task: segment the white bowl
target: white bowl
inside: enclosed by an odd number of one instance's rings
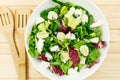
[[[94,4],[89,0],[60,0],[65,2],[68,1],[69,1],[77,5],[79,5],[83,7],[89,11],[93,16],[96,22],[97,21],[101,20],[103,22],[102,31],[103,29],[102,39],[107,42],[107,46],[104,48],[100,50],[101,54],[100,58],[100,62],[92,67],[92,68],[89,69],[89,68],[82,69],[81,71],[76,74],[72,75],[67,75],[61,76],[51,73],[51,71],[40,66],[40,61],[36,59],[31,57],[28,52],[28,34],[32,33],[31,32],[32,27],[36,19],[36,18],[40,16],[40,12],[45,9],[49,8],[56,5],[55,3],[50,0],[45,0],[38,5],[38,6],[33,12],[28,21],[28,22],[25,32],[25,44],[27,52],[27,53],[32,64],[35,68],[38,71],[45,76],[52,80],[81,80],[85,79],[96,71],[100,66],[103,62],[107,54],[108,49],[109,45],[109,29],[105,18],[103,14],[100,10],[100,9],[95,6],[95,4]]]

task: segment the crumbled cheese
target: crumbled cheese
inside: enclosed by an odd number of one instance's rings
[[[65,17],[68,18],[69,16],[74,14],[75,10],[74,6],[73,8],[72,6],[66,15],[65,13]]]
[[[45,21],[42,17],[38,17],[36,20],[36,24],[37,24],[41,23]]]
[[[91,28],[96,27],[98,27],[104,24],[100,21],[99,21],[97,22],[96,22],[90,25]]]
[[[48,61],[52,59],[53,58],[51,54],[47,52],[45,55],[45,57],[46,57]]]
[[[87,14],[84,13],[82,16],[82,21],[83,23],[88,22],[88,18]]]
[[[82,57],[82,61],[81,59],[80,64],[85,64],[86,58],[84,57]]]
[[[70,32],[66,34],[66,38],[72,40],[76,39],[74,34]]]
[[[41,53],[44,43],[44,39],[39,39],[37,43],[36,41],[36,47],[39,52],[40,53]]]
[[[97,37],[90,39],[90,42],[93,43],[98,43],[99,42],[99,38]]]
[[[80,9],[76,9],[74,13],[76,17],[77,16],[81,16],[82,14],[82,10]]]
[[[56,45],[50,48],[52,49],[49,50],[54,51],[59,51],[59,47],[60,46]]]

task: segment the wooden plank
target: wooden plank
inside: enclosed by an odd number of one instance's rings
[[[15,68],[12,57],[11,55],[0,55],[0,78],[5,78],[3,77],[8,78],[9,77],[10,78],[14,77],[17,78],[17,74]]]
[[[95,78],[85,79],[88,80],[120,80],[119,78],[112,78],[108,77],[110,78],[106,77],[108,78],[105,77],[103,78]],[[50,79],[40,78],[41,79],[35,78],[30,78],[26,80],[48,80]],[[0,80],[17,80],[17,78],[0,78]]]
[[[120,34],[120,30],[110,30],[110,41],[112,42],[116,42],[116,43],[120,42],[120,36],[119,38]]]
[[[110,46],[108,52],[110,54],[116,54],[114,53],[120,54],[120,44],[118,43],[110,43]]]
[[[116,53],[114,56],[113,54],[108,54],[107,57],[102,65],[95,74],[89,77],[88,80],[89,80],[90,77],[90,80],[92,80],[92,79],[95,80],[96,79],[96,80],[98,79],[98,80],[102,79],[103,80],[105,78],[105,80],[107,79],[107,80],[110,79],[110,80],[114,78],[115,80],[119,80],[120,79],[120,75],[119,74],[120,74],[120,64],[119,64],[119,56],[120,56],[120,54],[117,55]],[[97,79],[96,78],[97,78]]]
[[[105,79],[103,78],[107,79],[114,78],[119,79],[120,77],[120,64],[118,64],[119,62],[120,57],[119,59],[120,54],[108,54],[104,62],[100,68],[99,68],[97,72],[88,78],[87,80],[92,80],[94,77],[94,80],[96,79],[100,80],[98,79]],[[4,79],[2,80],[12,79],[13,77],[13,80],[17,78],[16,71],[15,73],[15,68],[13,63],[11,55],[1,55],[0,58],[0,64],[1,62],[0,67],[0,80]],[[28,70],[29,68],[28,72],[29,70],[28,75],[29,79],[27,80],[39,80],[37,79],[44,80],[50,80],[48,79],[40,74],[40,73],[36,71],[36,69],[32,66],[30,62],[29,61],[29,65]]]
[[[28,79],[26,80],[48,80],[50,79],[42,78],[30,78]],[[17,78],[0,78],[0,80],[17,80]]]
[[[8,43],[7,42],[5,43],[0,43],[0,55],[5,55],[8,54],[6,55],[11,54]]]
[[[120,80],[120,78],[116,78],[108,77],[103,77],[95,78],[93,77],[89,79],[85,79],[88,80]]]
[[[108,18],[110,17],[106,18],[108,23],[108,27],[109,25],[110,30],[120,30],[120,24],[119,26],[120,20],[120,18]]]
[[[10,5],[10,6],[17,5],[36,5],[40,3],[40,2],[44,0],[3,0],[5,1],[1,0],[0,1],[0,5],[5,5],[3,6]],[[6,4],[6,2],[7,2],[7,3]]]
[[[98,6],[103,12],[107,18],[112,18],[110,19],[115,18],[120,18],[120,14],[119,16],[120,12],[120,6]]]
[[[26,5],[36,5],[40,3],[40,2],[44,0],[3,0],[5,1],[1,0],[0,1],[0,5],[23,5],[23,4]],[[120,0],[90,0],[92,1],[97,5],[113,5],[111,6],[116,5],[114,6],[119,5],[120,5]],[[15,3],[16,4],[14,4],[14,3]]]
[[[0,32],[0,42],[3,42],[1,43],[7,42],[7,40],[4,35]]]
[[[90,0],[92,1],[97,5],[112,5],[113,6],[120,5],[120,0]]]
[[[110,46],[107,57],[105,60],[105,61],[102,66],[98,69],[98,71],[87,79],[85,80],[116,80],[120,80],[120,63],[119,65],[120,57],[119,59],[120,53],[120,37],[119,39],[120,31],[120,24],[119,26],[120,20],[120,0],[90,0],[92,1],[101,9],[105,16],[108,22],[110,29]],[[6,40],[4,36],[0,33],[0,80],[17,80],[17,73],[16,73],[12,58],[10,54],[10,50]],[[34,9],[42,0],[0,0],[0,6],[6,6],[12,9],[13,11],[13,13],[16,8],[27,8]],[[33,66],[32,66],[30,62],[29,61],[28,70],[28,80],[50,80],[48,79],[35,70]]]
[[[119,16],[120,12],[120,6],[98,6],[101,10],[105,16],[108,22],[108,24],[111,30],[112,29],[120,29],[119,23],[120,19],[120,14]]]

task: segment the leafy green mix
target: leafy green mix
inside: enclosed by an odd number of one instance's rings
[[[93,64],[95,61],[99,59],[100,55],[99,49],[94,46],[90,41],[90,39],[97,37],[99,38],[99,42],[98,43],[102,40],[101,37],[102,31],[100,27],[95,27],[91,28],[90,25],[94,22],[93,17],[87,10],[80,6],[72,4],[73,3],[68,2],[64,3],[57,0],[51,0],[53,1],[59,4],[59,5],[56,6],[48,9],[44,10],[40,13],[40,17],[42,17],[45,21],[38,24],[34,24],[30,35],[29,38],[29,49],[28,51],[31,56],[34,57],[34,58],[39,56],[40,54],[44,54],[49,53],[52,57],[53,58],[47,61],[48,63],[49,61],[50,65],[49,67],[53,65],[58,67],[62,70],[64,74],[69,74],[68,72],[69,68],[72,68],[72,62],[70,58],[64,63],[61,59],[61,56],[63,52],[68,52],[69,55],[69,46],[70,46],[74,47],[75,51],[76,49],[78,54],[79,60],[76,65],[77,68],[78,66],[78,71],[85,65],[89,66]],[[57,34],[61,23],[65,26],[65,28],[69,26],[72,31],[71,34],[72,32],[75,36],[75,39],[70,39],[66,38],[62,41],[57,38]],[[65,16],[69,11],[71,7],[74,7],[75,9],[82,10],[82,12],[88,16],[88,21],[86,22],[82,22],[80,18],[77,18],[81,15],[70,15],[67,19]],[[47,35],[48,33],[48,36],[44,38],[42,38],[44,41],[44,45],[43,45],[41,53],[39,51],[36,47],[37,44],[36,44],[39,40],[39,38],[35,35],[42,32]],[[82,45],[86,45],[87,46],[89,50],[89,54],[87,56],[83,55],[81,51],[80,52],[80,48]],[[59,17],[56,19],[51,19],[53,20],[48,19],[48,15],[50,11],[54,11]],[[61,50],[55,51],[51,51],[51,48],[56,45],[60,47],[58,48]],[[87,59],[86,60],[84,64],[81,64],[80,61],[81,61],[83,57]],[[39,46],[41,46],[40,44]]]

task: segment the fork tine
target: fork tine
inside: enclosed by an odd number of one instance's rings
[[[26,19],[25,23],[27,26],[28,16],[29,15],[25,15]]]
[[[23,13],[22,18],[22,29],[25,25],[25,18]]]
[[[6,24],[5,18],[2,12],[1,16],[1,20],[3,25],[1,26],[5,26]]]
[[[10,25],[10,19],[8,13],[6,13],[8,18],[8,22]]]
[[[8,13],[4,13],[5,20],[6,24],[10,24],[9,19]]]
[[[24,15],[24,18],[23,27],[25,27],[27,23],[27,15]]]
[[[10,9],[5,10],[7,11],[6,15],[8,16],[8,22],[11,24],[13,24],[14,20],[12,16],[14,15],[12,14]]]
[[[15,11],[15,16],[17,17],[15,18],[16,20],[15,21],[17,21],[17,22],[15,22],[16,23],[15,26],[18,26],[16,28],[19,28],[19,27],[24,28],[26,25],[27,24],[27,21],[32,11],[31,9],[25,9],[24,8],[22,9],[22,8],[18,9]],[[18,17],[18,14],[20,17]],[[18,25],[19,25],[19,26]]]
[[[22,29],[23,24],[22,15],[18,15],[20,16],[19,19],[19,27],[21,27]]]
[[[0,16],[0,26],[3,26],[3,23],[1,13]]]

